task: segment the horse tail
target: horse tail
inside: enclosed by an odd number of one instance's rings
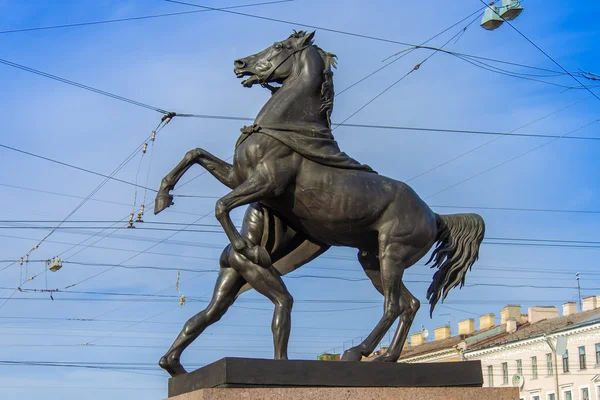
[[[465,283],[466,272],[470,269],[479,256],[479,249],[485,234],[485,224],[483,218],[477,214],[436,215],[436,219],[438,231],[436,238],[437,245],[427,264],[433,261],[431,268],[435,267],[439,270],[434,274],[433,280],[427,292],[427,298],[430,303],[430,316],[441,297],[442,303],[451,289],[459,285],[462,287]]]

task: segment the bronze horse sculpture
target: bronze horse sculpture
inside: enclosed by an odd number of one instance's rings
[[[342,360],[357,361],[371,353],[399,317],[399,324],[388,350],[373,361],[394,362],[398,360],[411,325],[420,305],[402,282],[404,271],[413,265],[437,243],[430,260],[437,269],[427,293],[432,313],[439,300],[444,300],[450,289],[465,283],[465,275],[477,259],[485,228],[483,219],[477,214],[438,215],[405,183],[380,175],[341,152],[331,133],[331,114],[334,96],[331,67],[335,65],[336,57],[313,44],[314,33],[300,31],[254,55],[234,61],[234,71],[238,78],[249,77],[241,83],[247,88],[259,83],[272,91],[272,95],[259,113],[252,127],[244,127],[236,145],[233,163],[228,163],[199,148],[189,151],[178,165],[163,179],[155,201],[155,214],[170,206],[173,198],[169,193],[192,164],[199,164],[230,189],[230,193],[217,200],[215,214],[231,244],[225,248],[220,259],[220,270],[212,298],[207,308],[189,319],[159,365],[173,376],[186,373],[180,362],[181,354],[207,327],[218,321],[241,293],[252,287],[274,303],[272,326],[275,359],[286,359],[291,326],[292,298],[281,276],[313,260],[332,246],[346,246],[358,249],[358,260],[375,287],[384,297],[383,317],[363,342],[344,353]],[[229,216],[230,210],[248,204],[241,232],[236,229]],[[273,88],[272,83],[282,84]]]

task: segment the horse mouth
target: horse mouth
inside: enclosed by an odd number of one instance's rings
[[[241,84],[245,87],[250,87],[255,84],[260,82],[260,78],[255,74],[252,72],[247,70],[235,69],[234,72],[235,73],[237,78],[242,78],[248,76],[249,76],[249,78],[242,81]]]

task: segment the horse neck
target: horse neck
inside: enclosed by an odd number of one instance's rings
[[[322,59],[314,48],[309,48],[296,59],[294,70],[262,108],[255,120],[255,124],[274,127],[282,125],[291,126],[316,126],[327,128],[329,127],[327,116],[321,112],[322,101],[321,96],[321,89],[324,79],[324,65]]]

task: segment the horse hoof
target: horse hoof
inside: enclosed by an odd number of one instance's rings
[[[383,354],[378,356],[367,360],[369,362],[397,362],[397,358],[392,357],[392,356],[387,353],[385,353]]]
[[[359,350],[354,349],[350,349],[345,351],[341,359],[343,361],[361,361],[362,357],[362,355]]]
[[[167,193],[160,193],[156,196],[155,201],[154,213],[155,215],[174,204],[173,201],[173,196]]]
[[[163,356],[158,363],[160,367],[170,374],[171,378],[179,375],[186,374],[187,372],[178,360],[174,360],[170,362],[166,356]]]

